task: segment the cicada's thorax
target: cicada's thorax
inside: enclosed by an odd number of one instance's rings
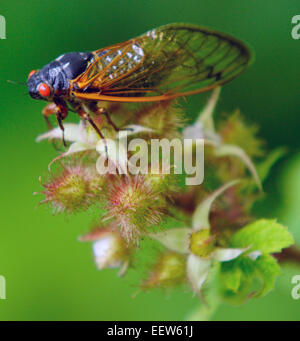
[[[94,54],[89,52],[71,52],[62,55],[57,58],[53,61],[46,65],[40,70],[36,72],[29,78],[27,83],[31,97],[38,99],[44,99],[49,100],[56,96],[68,96],[69,92],[70,81],[74,79],[84,72],[87,68],[90,62],[94,61]],[[39,86],[44,83],[51,87],[52,93],[51,98],[44,98],[40,95]]]
[[[58,57],[55,61],[49,64],[50,67],[52,63],[53,82],[53,88],[59,90],[64,90],[69,88],[69,81],[75,79],[81,74],[86,71],[87,67],[94,59],[93,53],[87,52],[71,52],[62,55]],[[57,64],[57,71],[55,71],[55,65],[53,64]]]

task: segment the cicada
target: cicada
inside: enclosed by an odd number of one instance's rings
[[[208,91],[231,81],[245,70],[250,64],[252,57],[249,47],[241,41],[229,35],[217,31],[194,25],[186,24],[170,24],[149,31],[138,37],[91,52],[72,52],[63,54],[39,70],[30,72],[27,83],[30,96],[35,99],[45,100],[51,102],[43,111],[45,119],[52,114],[56,115],[59,125],[63,131],[63,121],[67,116],[70,107],[83,119],[90,123],[101,137],[104,137],[93,120],[93,114],[105,114],[109,122],[117,130],[106,109],[98,105],[103,101],[122,102],[149,102],[170,100],[181,96],[185,96]]]

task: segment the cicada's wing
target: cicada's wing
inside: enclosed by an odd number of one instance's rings
[[[242,42],[226,34],[193,25],[179,24],[172,24],[152,30],[141,36],[123,43],[99,50],[94,53],[98,56],[85,73],[76,79],[73,93],[76,97],[88,99],[127,102],[143,102],[164,100],[206,91],[229,82],[246,69],[251,60],[251,53],[248,47]]]

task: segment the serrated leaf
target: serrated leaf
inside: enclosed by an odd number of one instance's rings
[[[263,253],[270,253],[279,252],[283,249],[293,244],[294,242],[292,235],[288,232],[287,228],[282,225],[278,223],[274,220],[260,219],[255,222],[248,225],[244,227],[234,234],[230,243],[230,247],[238,247],[238,248],[251,246],[251,251],[260,251]]]

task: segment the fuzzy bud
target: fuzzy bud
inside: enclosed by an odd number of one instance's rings
[[[157,261],[154,265],[153,268],[148,277],[142,284],[141,287],[143,289],[149,289],[157,287],[166,288],[173,287],[181,284],[185,282],[186,278],[186,256],[178,253],[167,251],[160,255]]]
[[[122,235],[129,241],[133,240],[136,241],[141,232],[147,232],[148,229],[160,223],[163,215],[166,213],[166,206],[164,198],[157,192],[152,189],[150,184],[141,176],[129,177],[127,176],[113,181],[108,191],[108,202],[106,207],[108,211],[108,216],[114,218],[121,230]]]
[[[209,257],[214,250],[215,248],[215,240],[214,236],[210,236],[210,234],[209,229],[205,229],[197,231],[191,234],[190,239],[190,252],[200,257],[205,258]]]
[[[162,174],[164,173],[156,174],[152,174],[148,173],[145,177],[151,186],[153,190],[164,194],[164,196],[169,196],[175,193],[178,189],[177,185],[179,181],[177,176],[175,175],[177,174]]]
[[[220,127],[220,134],[224,143],[228,144],[237,145],[243,149],[249,157],[259,157],[264,155],[264,143],[257,135],[258,131],[258,127],[255,125],[251,125],[243,120],[238,109],[236,111],[224,120]]]
[[[176,101],[161,101],[163,102],[150,103],[152,104],[143,107],[135,113],[135,119],[138,124],[152,129],[157,133],[153,134],[159,138],[163,138],[162,137],[171,139],[177,137],[179,137],[178,130],[182,125],[183,117],[181,110]]]
[[[101,187],[103,182],[103,178],[87,167],[80,165],[76,165],[74,166],[64,166],[61,172],[51,176],[47,183],[42,185],[46,189],[41,193],[45,195],[45,199],[41,203],[47,202],[51,203],[55,211],[61,212],[62,211],[73,212],[88,208],[92,204],[93,204],[96,198],[101,192]]]

